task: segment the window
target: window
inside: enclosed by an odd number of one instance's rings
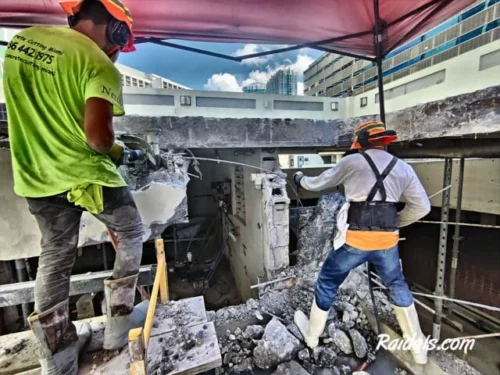
[[[139,81],[139,87],[144,87],[144,81],[140,80]]]
[[[137,79],[136,78],[132,78],[132,85],[133,87],[137,87],[138,85]]]
[[[479,71],[485,70],[493,67],[496,66],[500,65],[500,50],[499,50],[480,56]]]
[[[166,89],[168,88],[168,83],[167,82],[163,82],[163,88]]]
[[[151,87],[151,83],[147,82],[145,82],[145,87]]]
[[[339,102],[331,102],[331,111],[338,111],[339,107]]]
[[[365,96],[366,97],[361,97],[360,100],[360,107],[364,107],[367,106],[367,97]]]
[[[125,86],[131,86],[131,77],[129,76],[125,76]]]
[[[7,115],[6,104],[4,103],[0,103],[0,121],[7,121]]]
[[[181,95],[180,98],[180,104],[183,106],[191,106],[191,96],[185,95]]]

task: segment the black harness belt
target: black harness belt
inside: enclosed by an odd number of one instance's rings
[[[375,164],[368,154],[360,150],[360,153],[366,160],[376,176],[376,182],[369,194],[366,201],[362,202],[350,202],[348,216],[349,230],[370,231],[383,231],[392,232],[397,230],[399,226],[397,203],[393,202],[386,202],[387,197],[385,188],[383,181],[389,174],[397,163],[398,159],[394,157],[381,175]],[[379,191],[381,196],[381,201],[372,201]]]

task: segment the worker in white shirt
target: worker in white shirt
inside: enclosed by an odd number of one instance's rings
[[[424,345],[425,337],[422,333],[411,293],[402,273],[399,260],[398,246],[399,236],[398,228],[409,225],[423,217],[430,211],[430,202],[422,185],[412,168],[406,163],[389,154],[386,150],[387,145],[397,139],[396,131],[387,130],[381,121],[371,121],[357,126],[351,148],[358,151],[342,158],[336,166],[315,177],[306,177],[301,171],[294,174],[294,181],[298,186],[311,191],[319,191],[340,185],[344,185],[346,198],[349,204],[345,244],[337,250],[331,250],[318,276],[309,321],[303,312],[297,311],[294,319],[310,348],[316,347],[320,336],[323,332],[330,308],[335,299],[339,287],[352,269],[368,261],[373,264],[378,274],[389,291],[395,313],[406,340],[412,340],[411,351],[416,364],[425,364],[427,360],[427,350]],[[398,213],[396,204],[403,195],[406,205],[402,211]]]

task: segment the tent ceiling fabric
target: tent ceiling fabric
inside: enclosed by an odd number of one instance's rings
[[[122,0],[131,10],[134,21],[134,33],[136,37],[148,37],[218,42],[231,42],[292,45],[297,44],[313,43],[365,32],[365,35],[325,43],[320,46],[371,57],[375,54],[373,31],[375,26],[374,4],[373,0],[176,0]],[[472,4],[475,0],[379,0],[379,8],[380,18],[385,26],[384,30],[383,53],[403,43],[437,25]],[[25,27],[33,25],[66,25],[66,18],[57,0],[0,0],[0,26]]]

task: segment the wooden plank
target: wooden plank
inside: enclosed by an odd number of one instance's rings
[[[176,301],[172,301],[166,304],[161,304],[156,307],[155,322],[150,336],[155,336],[169,332],[182,327],[187,327],[199,324],[207,321],[206,311],[205,308],[203,296],[199,296]]]
[[[161,303],[165,303],[169,301],[168,282],[168,270],[165,256],[164,247],[164,241],[162,237],[155,239],[155,245],[157,258],[157,262],[158,266],[161,263],[165,265],[165,271],[162,275],[160,282],[160,299]]]
[[[162,279],[164,273],[166,272],[165,263],[159,263],[158,266],[151,295],[151,298],[147,312],[146,320],[145,321],[143,334],[144,340],[144,347],[147,349],[154,321],[155,312],[157,305],[157,301],[159,293],[160,283]]]
[[[35,281],[30,281],[0,285],[0,307],[10,306],[25,303],[34,302],[34,291]],[[74,275],[70,277],[70,296],[86,294],[102,291],[104,290],[103,280],[111,276],[113,271],[103,271],[94,273]],[[139,271],[139,276],[138,285],[151,285],[153,282],[153,275],[152,266],[142,266]]]
[[[153,370],[159,367],[163,357],[164,349],[171,349],[178,344],[183,344],[178,340],[185,334],[197,335],[200,339],[201,343],[188,350],[180,350],[175,352],[179,354],[177,361],[168,356],[166,363],[173,366],[171,372],[166,372],[170,375],[190,375],[197,374],[222,366],[222,360],[214,325],[212,321],[203,323],[157,336],[151,337],[147,354],[148,362],[148,372],[153,374]]]

